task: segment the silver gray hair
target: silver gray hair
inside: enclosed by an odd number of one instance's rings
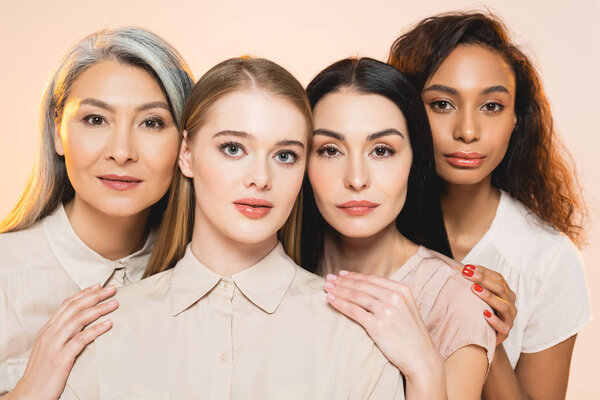
[[[15,231],[25,229],[54,211],[61,203],[74,197],[74,190],[68,179],[64,159],[56,153],[54,145],[55,125],[60,121],[71,86],[80,74],[92,65],[105,60],[112,60],[142,68],[153,76],[165,94],[175,122],[179,126],[184,105],[193,87],[193,77],[189,68],[177,50],[157,35],[144,29],[135,27],[124,27],[99,31],[84,38],[68,51],[47,83],[42,99],[40,114],[41,148],[31,175],[21,196],[15,207],[0,224],[0,232]]]

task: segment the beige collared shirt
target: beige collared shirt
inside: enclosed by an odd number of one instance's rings
[[[283,247],[279,245],[255,265],[230,277],[221,277],[199,262],[188,247],[185,256],[174,268],[119,290],[117,297],[121,306],[109,317],[113,320],[113,328],[85,349],[75,363],[62,399],[186,399],[235,399],[244,400],[275,399],[357,399],[404,399],[401,375],[384,357],[362,328],[330,307],[325,298],[322,279],[302,269],[286,256]]]
[[[64,299],[96,283],[104,285],[111,284],[118,286],[140,280],[150,256],[153,243],[153,235],[151,235],[141,250],[131,255],[116,261],[107,260],[85,245],[72,229],[64,209],[61,205],[54,213],[28,229],[0,235],[0,396],[13,389],[23,373],[36,335]]]

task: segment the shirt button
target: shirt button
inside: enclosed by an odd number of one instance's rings
[[[227,355],[225,353],[221,353],[218,357],[218,360],[223,363],[227,360]]]
[[[222,288],[226,291],[227,291],[231,288],[231,284],[229,282],[225,281],[224,283],[223,281]]]

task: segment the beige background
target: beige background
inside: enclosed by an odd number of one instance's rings
[[[2,91],[0,98],[0,218],[4,217],[17,199],[32,166],[38,143],[37,124],[37,107],[46,80],[66,49],[84,35],[101,28],[132,24],[147,27],[165,38],[181,51],[197,78],[213,65],[226,58],[243,54],[267,57],[287,67],[305,84],[321,69],[333,61],[351,55],[364,55],[384,60],[391,43],[398,35],[423,17],[444,11],[487,7],[505,20],[515,39],[539,66],[554,113],[556,124],[575,159],[586,193],[592,219],[589,225],[589,245],[583,250],[594,312],[600,310],[600,274],[596,261],[600,256],[600,232],[598,225],[600,202],[600,171],[596,146],[600,146],[599,69],[600,5],[599,0],[581,0],[576,3],[555,0],[478,2],[472,1],[406,0],[368,1],[363,0],[255,1],[196,0],[192,1],[124,0],[2,1],[0,17],[0,87]],[[599,373],[596,363],[600,354],[600,323],[597,318],[579,336],[575,351],[568,399],[600,399]]]

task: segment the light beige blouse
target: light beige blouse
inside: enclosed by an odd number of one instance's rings
[[[54,213],[28,229],[0,235],[0,396],[13,389],[23,373],[35,338],[39,330],[47,321],[64,299],[96,283],[104,285],[111,284],[118,286],[140,280],[150,256],[153,243],[152,234],[140,251],[116,261],[110,261],[100,256],[81,241],[72,228],[63,207],[61,205]]]
[[[323,291],[323,279],[302,269],[286,256],[283,247],[279,245],[255,265],[230,277],[219,276],[201,263],[192,253],[189,246],[183,259],[172,269],[120,289],[117,295],[120,306],[110,317],[113,321],[113,328],[88,346],[77,360],[61,399],[237,399],[241,400],[278,399],[328,399],[404,399],[403,386],[399,371],[387,361],[362,328],[330,307]]]
[[[471,291],[471,282],[461,276],[462,265],[455,261],[439,253],[420,246],[417,252],[400,268],[393,274],[389,278],[407,285],[411,288],[418,308],[428,330],[434,342],[445,360],[457,350],[468,345],[476,345],[486,349],[488,361],[492,361],[496,343],[496,335],[494,329],[484,320],[483,311],[487,309],[494,312],[488,305]]]

